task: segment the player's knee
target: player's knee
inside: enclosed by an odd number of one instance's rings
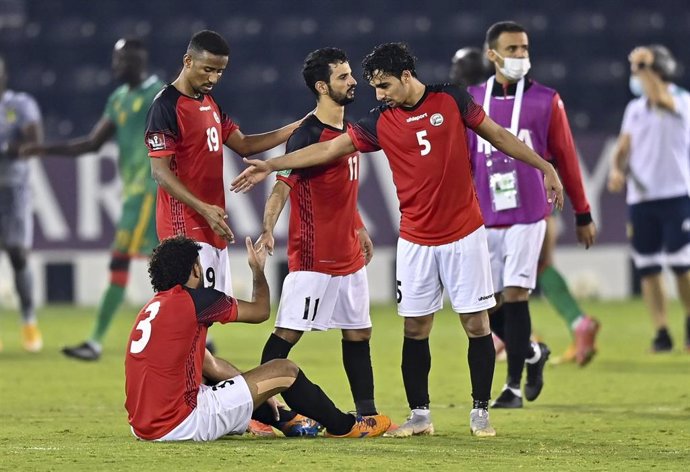
[[[288,387],[293,383],[299,372],[299,367],[292,361],[288,359],[275,359],[266,364],[270,364],[275,373],[277,377],[286,378],[290,378],[289,384],[283,386]]]
[[[418,318],[405,318],[404,331],[404,336],[408,338],[417,339],[425,339],[429,337],[432,325],[432,317],[420,317]]]
[[[363,328],[365,329],[360,329],[342,330],[342,336],[343,340],[353,342],[362,342],[369,341],[371,338],[372,328]]]
[[[8,248],[7,251],[9,259],[14,271],[20,271],[26,268],[28,261],[28,250],[24,248],[18,247],[14,247],[12,248]]]
[[[489,314],[485,311],[479,313],[467,315],[461,315],[461,322],[467,335],[472,338],[485,336],[491,333],[489,318]]]

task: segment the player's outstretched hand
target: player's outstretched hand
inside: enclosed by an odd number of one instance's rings
[[[626,178],[625,174],[614,166],[610,170],[608,178],[607,187],[610,192],[614,193],[618,193],[622,191],[624,187],[626,182]]]
[[[272,171],[272,170],[267,162],[259,159],[251,159],[243,158],[243,160],[249,167],[233,180],[231,184],[231,191],[238,193],[245,193],[253,188],[253,186],[264,180]]]
[[[202,214],[213,231],[224,239],[230,243],[234,243],[234,235],[225,220],[227,219],[227,215],[224,209],[214,205],[209,205],[203,210]]]
[[[554,168],[549,163],[549,170],[544,175],[544,182],[547,194],[547,201],[554,204],[555,209],[562,210],[564,201],[563,188],[562,184]]]
[[[257,240],[254,244],[255,250],[260,250],[262,247],[266,249],[267,253],[271,256],[273,255],[274,245],[275,244],[274,239],[273,233],[269,231],[263,231]]]
[[[248,261],[249,265],[253,272],[263,272],[265,265],[267,255],[267,251],[263,246],[258,249],[257,250],[252,242],[250,237],[246,237],[245,241],[247,249],[248,257]]]
[[[18,156],[21,158],[27,158],[40,155],[43,155],[43,149],[40,144],[32,143],[25,143],[20,146],[18,150]]]

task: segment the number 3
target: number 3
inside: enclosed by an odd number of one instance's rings
[[[417,139],[420,146],[423,146],[423,148],[420,152],[423,157],[429,154],[431,150],[431,143],[426,139],[427,131],[425,130],[421,130],[416,133]]]
[[[142,331],[141,339],[131,342],[130,351],[131,353],[136,354],[141,353],[144,349],[149,341],[151,336],[151,323],[158,314],[161,302],[157,301],[148,306],[144,311],[150,315],[147,318],[143,319],[137,324],[136,329]]]

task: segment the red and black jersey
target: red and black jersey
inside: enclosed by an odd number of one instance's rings
[[[400,238],[422,245],[441,245],[455,241],[471,233],[481,226],[483,222],[472,178],[470,158],[466,133],[466,127],[474,129],[484,120],[485,114],[482,108],[474,102],[465,89],[450,85],[427,86],[423,96],[414,107],[389,107],[385,105],[374,109],[347,132],[360,152],[371,152],[383,149],[389,161],[400,204],[401,217]]]
[[[328,164],[304,169],[290,170],[279,172],[277,178],[291,187],[290,198],[291,204],[288,247],[288,265],[290,271],[313,271],[334,275],[345,275],[353,273],[362,268],[365,264],[357,233],[358,229],[363,227],[357,208],[359,165],[360,154],[356,152],[342,157]],[[346,132],[352,126],[346,122],[343,130],[322,123],[316,116],[312,115],[304,120],[287,141],[287,152],[292,152],[315,143],[331,140]]]
[[[129,337],[125,362],[125,375],[126,407],[129,422],[138,437],[149,440],[159,439],[179,425],[194,410],[201,380],[207,330],[214,322],[226,323],[236,321],[238,314],[237,300],[216,290],[208,288],[192,289],[179,285],[169,290],[157,293],[138,314]]]
[[[220,108],[210,95],[202,94],[198,99],[181,94],[173,85],[168,85],[155,97],[147,116],[147,126],[145,140],[151,158],[172,157],[171,169],[190,192],[203,202],[225,208],[223,177],[223,144],[238,127]],[[219,248],[226,248],[226,242],[211,229],[205,219],[191,208],[174,198],[159,185],[156,212],[157,236],[161,239],[181,234]]]

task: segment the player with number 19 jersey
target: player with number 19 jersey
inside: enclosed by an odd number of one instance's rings
[[[137,437],[149,440],[160,439],[171,431],[190,415],[197,403],[197,396],[201,381],[207,329],[214,321],[223,324],[236,321],[238,314],[237,300],[213,289],[207,288],[193,289],[178,285],[170,289],[157,293],[137,316],[128,341],[125,363],[126,382],[125,386],[126,398],[125,406],[128,412],[130,424]]]
[[[221,109],[210,95],[202,93],[198,99],[187,96],[178,91],[174,86],[168,85],[156,97],[148,113],[145,141],[151,158],[158,158],[172,156],[171,169],[182,183],[200,200],[225,209],[225,200],[223,180],[223,144],[238,127]],[[159,240],[176,235],[184,235],[222,250],[226,246],[226,241],[214,232],[203,217],[191,208],[169,195],[165,190],[158,187],[156,222]]]
[[[348,131],[355,146],[360,152],[371,152],[383,149],[389,161],[400,204],[401,217],[400,234],[402,239],[424,246],[438,246],[456,241],[474,232],[483,224],[481,213],[472,179],[470,156],[465,135],[467,127],[474,129],[483,121],[485,114],[482,108],[474,102],[466,90],[450,85],[428,85],[423,96],[414,107],[390,107],[385,104],[374,109]]]
[[[332,163],[310,168],[279,172],[276,178],[291,187],[290,200],[291,206],[289,226],[288,257],[289,271],[312,271],[332,275],[345,275],[354,273],[364,267],[365,261],[356,231],[364,226],[357,209],[359,162],[359,152],[341,157]],[[287,152],[295,151],[315,143],[331,140],[350,129],[351,125],[346,122],[343,130],[322,123],[316,116],[310,115],[295,131],[287,142]]]

